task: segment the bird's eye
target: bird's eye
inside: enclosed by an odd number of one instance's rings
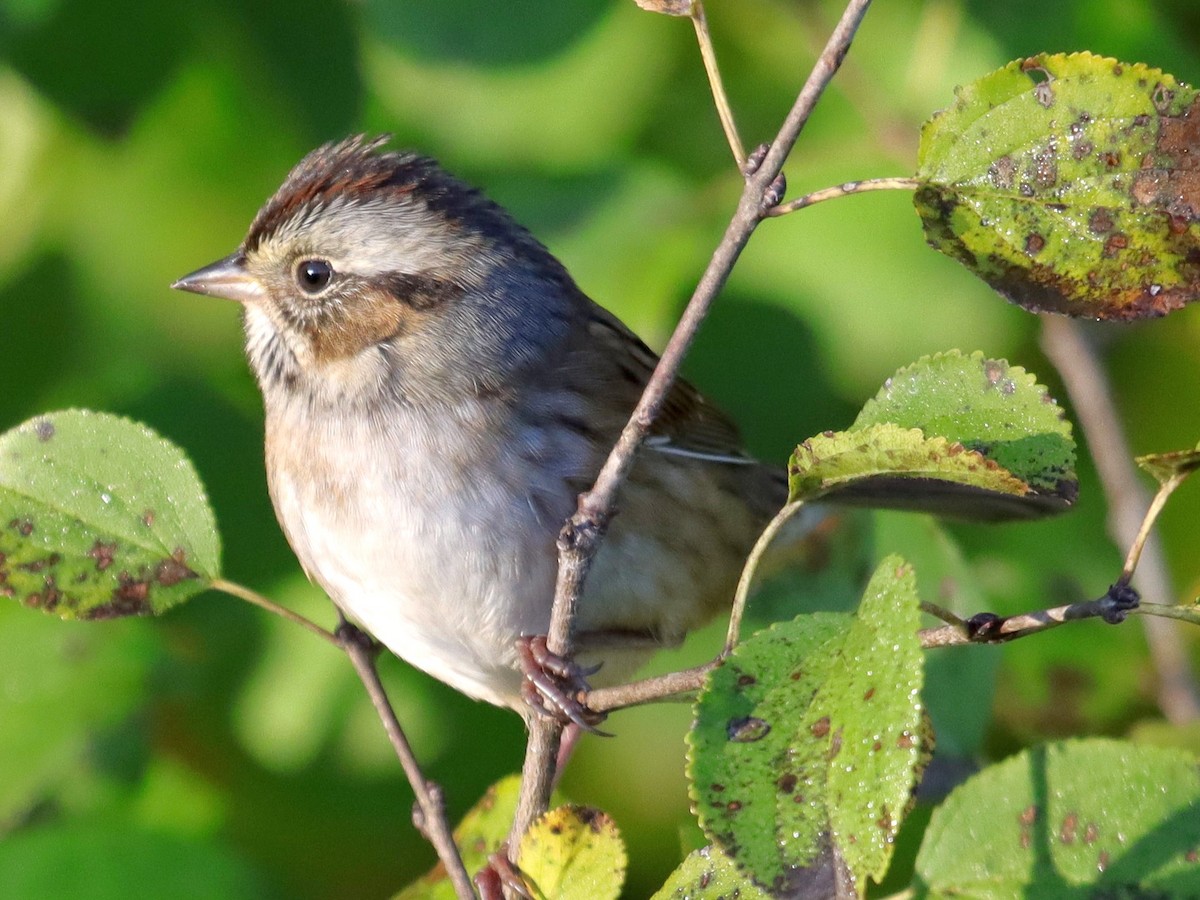
[[[301,290],[309,294],[318,294],[326,288],[332,279],[334,271],[331,265],[327,261],[316,259],[308,259],[300,262],[296,268],[296,280]]]

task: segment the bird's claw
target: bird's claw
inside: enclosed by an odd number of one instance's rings
[[[589,709],[583,701],[590,689],[586,679],[599,670],[599,666],[585,668],[549,650],[545,635],[520,637],[517,647],[525,679],[522,686],[522,694],[528,705],[540,714],[571,723],[588,732],[604,736],[612,736],[596,727],[605,719],[605,715]]]
[[[509,860],[506,850],[503,846],[499,851],[490,855],[485,866],[472,878],[482,900],[506,900],[506,898],[521,898],[532,900],[533,896],[519,868]]]

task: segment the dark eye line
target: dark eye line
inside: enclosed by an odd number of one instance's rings
[[[296,282],[300,289],[306,293],[313,295],[323,292],[328,286],[332,280],[335,272],[332,266],[328,261],[318,258],[305,258],[296,264],[294,272]]]

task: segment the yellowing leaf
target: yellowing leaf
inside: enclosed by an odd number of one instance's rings
[[[914,196],[930,244],[959,261],[1009,299],[1027,309],[1106,319],[1135,319],[1163,315],[1200,297],[1200,94],[1159,70],[1084,53],[1035,56],[1016,61],[959,90],[951,107],[935,115],[922,130],[917,175],[925,183]]]
[[[548,900],[615,900],[620,895],[627,860],[625,849],[614,822],[607,814],[589,807],[568,805],[552,809],[536,821],[520,842],[518,861],[523,874],[536,885],[541,899]]]

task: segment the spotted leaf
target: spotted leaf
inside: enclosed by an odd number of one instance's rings
[[[220,547],[214,517],[194,468],[179,449],[142,425],[104,413],[72,410],[42,415],[0,435],[0,593],[64,618],[100,619],[131,615],[157,614],[206,588],[219,573]]]
[[[1191,753],[1103,739],[1091,739],[1054,744],[1029,750],[981,772],[954,790],[932,817],[915,864],[922,895],[933,898],[968,897],[992,900],[1015,897],[1195,897],[1200,883],[1200,772]]]
[[[961,262],[1003,295],[1029,310],[1065,313],[1073,316],[1127,320],[1163,315],[1200,297],[1200,94],[1160,70],[1083,53],[1034,56],[1014,62],[958,90],[954,103],[927,122],[921,134],[915,203],[931,245]]]
[[[712,841],[766,890],[790,895],[819,878],[834,886],[848,881],[859,891],[883,874],[922,759],[921,653],[917,638],[917,600],[913,572],[897,557],[888,557],[872,577],[856,615],[812,614],[779,624],[746,640],[710,677],[698,701],[696,722],[689,736],[689,779],[701,826]]]
[[[791,501],[825,498],[839,502],[929,512],[979,520],[995,520],[1037,517],[1066,510],[1076,498],[1075,448],[1070,425],[1057,404],[1031,374],[1004,361],[955,351],[926,357],[898,371],[863,409],[849,430],[818,435],[798,446],[789,464]]]

